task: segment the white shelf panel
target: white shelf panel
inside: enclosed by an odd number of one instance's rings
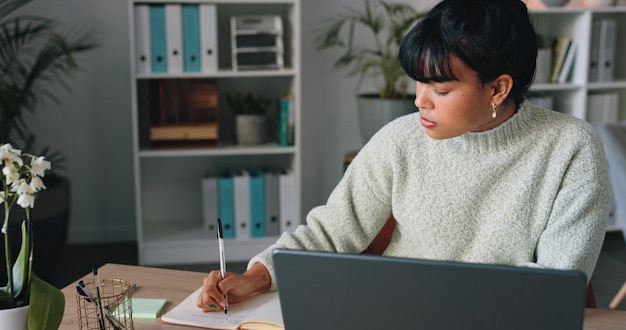
[[[217,240],[206,240],[196,241],[186,241],[146,242],[140,247],[141,261],[141,265],[163,265],[186,264],[194,264],[215,263],[219,262],[219,254]],[[227,262],[245,262],[275,242],[277,238],[261,238],[244,241],[238,240],[225,240],[225,254]]]
[[[260,1],[250,0],[212,0],[208,1],[198,0],[150,0],[148,1],[134,1],[137,3],[141,2],[156,3],[198,3],[205,2],[219,4],[224,4],[231,5],[229,4],[245,5],[282,4],[287,4],[291,5],[296,3],[300,0],[264,0]]]
[[[562,84],[550,83],[538,83],[532,85],[530,89],[532,91],[575,91],[584,88],[584,86],[580,84],[574,83],[566,83]]]
[[[589,83],[588,89],[592,90],[607,89],[626,89],[626,81],[624,80],[619,80],[621,81],[601,82],[597,82]]]
[[[287,77],[294,76],[298,73],[294,69],[286,68],[285,69],[273,70],[219,70],[215,72],[199,72],[175,74],[165,73],[151,73],[137,74],[136,79],[146,80],[149,79],[165,79],[188,78],[235,78],[258,77]]]
[[[223,146],[214,148],[196,149],[165,149],[143,150],[139,152],[139,157],[144,158],[173,157],[194,157],[217,156],[235,156],[258,155],[287,155],[296,153],[296,148],[293,146],[282,147],[275,143],[258,146],[243,146],[239,145]]]
[[[142,263],[144,265],[186,264],[193,263],[210,263],[219,262],[218,246],[216,238],[212,237],[198,225],[192,225],[185,223],[152,223],[146,222],[143,239],[143,243],[139,245]],[[265,238],[241,239],[224,239],[226,261],[246,261],[275,242],[278,237],[263,237]]]

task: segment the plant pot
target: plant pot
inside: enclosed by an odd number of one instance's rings
[[[25,306],[7,309],[0,309],[0,329],[23,330],[28,330],[28,315],[30,307],[29,305]]]
[[[37,276],[47,282],[52,282],[61,256],[66,245],[70,210],[70,182],[68,177],[48,175],[43,180],[47,188],[38,192],[36,196],[35,206],[31,211],[31,220],[33,232],[33,269]],[[14,259],[19,251],[21,242],[20,237],[20,229],[21,223],[25,218],[25,211],[17,205],[11,208],[9,224],[9,233],[11,237],[11,252]],[[4,244],[0,244],[0,259],[2,263],[0,275],[0,283],[7,284],[4,257]],[[0,209],[0,215],[4,215],[4,211]]]
[[[396,118],[417,111],[414,101],[415,97],[411,95],[403,99],[380,99],[377,94],[362,94],[358,96],[357,105],[358,118],[360,133],[364,143],[365,143],[381,128],[386,124]]]
[[[237,143],[241,145],[253,145],[265,143],[267,130],[266,125],[266,120],[264,115],[236,115],[236,123]]]

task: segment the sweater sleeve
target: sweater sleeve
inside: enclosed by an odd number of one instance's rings
[[[600,139],[592,128],[588,127],[580,143],[574,146],[569,158],[564,160],[565,172],[545,229],[539,238],[536,249],[536,264],[528,263],[523,266],[530,266],[563,269],[574,269],[583,272],[590,281],[601,249],[605,233],[605,221],[609,212],[608,208],[610,195],[605,155]]]
[[[250,260],[248,267],[259,261],[268,269],[272,279],[271,291],[277,289],[275,271],[272,259],[272,251],[277,248],[348,253],[360,253],[369,245],[391,214],[391,183],[390,179],[393,174],[393,160],[389,153],[388,141],[380,136],[374,136],[367,145],[360,150],[329,197],[326,204],[313,208],[306,217],[306,225],[299,225],[293,233],[283,233],[277,242]]]

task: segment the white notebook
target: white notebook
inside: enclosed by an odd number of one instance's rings
[[[168,323],[216,329],[257,329],[261,330],[268,329],[284,329],[279,297],[277,292],[269,292],[257,294],[247,299],[243,302],[229,305],[228,313],[224,314],[222,311],[212,312],[204,312],[196,306],[197,299],[202,288],[199,288],[173,309],[165,314],[161,317],[162,321]]]

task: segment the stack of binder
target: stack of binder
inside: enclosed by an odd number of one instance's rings
[[[591,49],[589,67],[589,82],[607,82],[613,80],[616,38],[617,21],[613,18],[601,18],[603,19],[594,20],[592,24],[592,28]]]
[[[293,232],[298,223],[295,212],[295,180],[292,172],[267,170],[261,171],[251,171],[242,170],[232,173],[227,173],[220,176],[208,175],[202,179],[203,220],[203,228],[208,231],[207,238],[216,238],[216,230],[215,223],[219,217],[222,222],[224,239],[246,239],[279,236],[281,232]]]
[[[138,3],[134,6],[135,24],[135,60],[136,70],[138,74],[161,73],[173,74],[187,72],[213,72],[217,70],[217,21],[215,4],[183,4],[177,3],[157,4]]]
[[[284,55],[284,48],[282,39],[283,33],[283,27],[281,17],[277,15],[248,15],[244,16],[231,16],[231,37],[233,69],[236,71],[242,69],[282,69],[284,65],[283,57]]]

